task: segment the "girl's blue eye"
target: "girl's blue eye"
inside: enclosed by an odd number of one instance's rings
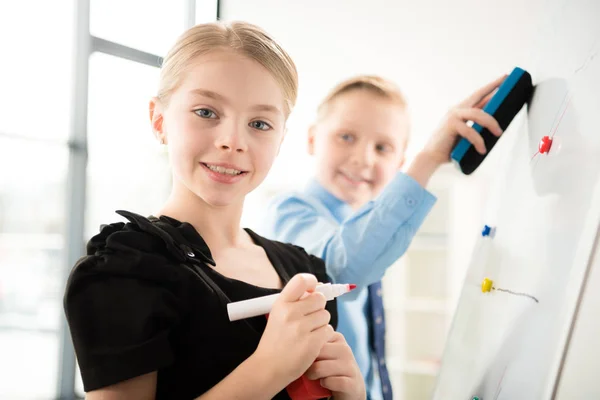
[[[203,108],[194,111],[196,114],[202,118],[209,119],[213,119],[217,117],[215,113],[211,110],[209,109]]]
[[[351,134],[344,134],[340,135],[341,139],[346,142],[353,142],[354,140],[354,136]]]
[[[256,121],[252,121],[249,125],[253,128],[259,130],[266,131],[272,129],[272,128],[270,125],[263,121],[258,120]]]

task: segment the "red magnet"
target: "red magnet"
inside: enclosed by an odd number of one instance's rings
[[[552,145],[552,138],[548,136],[544,136],[541,140],[538,146],[539,152],[541,154],[546,154],[549,152]]]

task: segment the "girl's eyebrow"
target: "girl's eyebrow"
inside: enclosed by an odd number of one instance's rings
[[[229,100],[225,97],[220,94],[213,91],[197,88],[199,89],[193,89],[188,93],[195,95],[199,95],[217,100],[229,105]],[[276,106],[268,104],[258,104],[251,107],[251,111],[260,111],[276,113],[283,115],[285,115],[280,108]]]
[[[262,111],[283,114],[282,110],[279,108],[273,105],[265,104],[260,104],[252,107],[250,108],[254,111]]]
[[[194,89],[189,92],[191,94],[199,95],[217,100],[227,103],[228,103],[228,100],[223,96],[213,91],[202,89]]]

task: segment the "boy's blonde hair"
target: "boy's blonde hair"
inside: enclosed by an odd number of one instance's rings
[[[275,40],[259,27],[245,22],[234,22],[228,23],[217,22],[196,25],[181,35],[163,60],[157,97],[164,105],[168,104],[169,97],[180,84],[186,69],[194,59],[209,52],[221,49],[232,50],[259,63],[269,71],[279,84],[284,95],[286,117],[291,112],[296,102],[298,89],[298,74],[293,60]]]
[[[335,86],[328,94],[318,107],[317,112],[317,116],[319,120],[326,116],[331,106],[337,98],[344,94],[355,91],[361,90],[366,91],[396,104],[401,108],[405,109],[407,105],[404,96],[398,87],[392,82],[381,77],[373,75],[362,75],[353,77],[342,82]]]

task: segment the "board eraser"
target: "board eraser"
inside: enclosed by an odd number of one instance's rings
[[[497,91],[483,108],[483,110],[495,118],[504,132],[513,119],[527,102],[530,98],[533,90],[531,75],[526,71],[520,68],[516,67],[500,86]],[[461,138],[451,152],[451,159],[466,176],[476,170],[495,145],[499,138],[491,133],[488,129],[484,128],[478,124],[473,123],[472,128],[476,130],[483,138],[487,151],[485,154],[478,153],[472,144],[466,138]]]

